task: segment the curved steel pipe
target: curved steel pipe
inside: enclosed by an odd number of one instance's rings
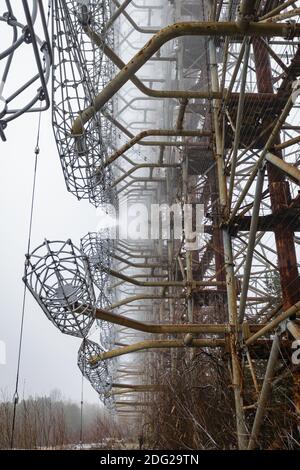
[[[245,32],[236,22],[183,22],[171,25],[161,30],[151,38],[148,42],[126,65],[106,87],[95,98],[93,105],[88,107],[80,113],[73,123],[72,130],[72,135],[82,135],[85,125],[118,91],[165,43],[178,37],[187,36],[245,36],[263,36],[270,37],[275,36],[282,37],[286,37],[291,35],[291,25],[286,24],[266,23],[259,24],[250,22]],[[300,24],[295,24],[292,31],[293,35],[300,36]]]

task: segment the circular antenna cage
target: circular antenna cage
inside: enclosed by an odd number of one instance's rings
[[[100,345],[88,339],[84,339],[78,352],[78,366],[83,375],[89,380],[93,388],[100,394],[104,394],[110,391],[112,387],[112,380],[107,363],[107,361],[99,361],[94,362],[92,361],[104,352]]]
[[[93,281],[99,291],[96,303],[96,307],[104,309],[110,307],[111,303],[111,293],[109,287],[109,274],[101,268],[104,266],[108,270],[111,265],[111,256],[112,242],[109,238],[109,231],[104,230],[99,232],[88,233],[81,241],[81,250],[88,259]],[[113,324],[103,320],[97,319],[97,324],[100,330],[100,342],[103,348],[107,350],[111,349],[116,340],[116,330]]]
[[[97,300],[97,307],[104,308],[111,304],[110,298],[111,294],[109,288],[109,275],[108,271],[111,266],[111,259],[112,251],[111,241],[108,237],[105,232],[95,232],[91,233],[88,233],[85,237],[81,239],[81,252],[88,258],[93,281],[99,291],[99,294]]]
[[[110,9],[108,1],[91,0],[87,1],[71,1],[55,0],[54,17],[53,66],[53,128],[65,179],[68,190],[79,199],[87,199],[96,206],[105,203],[111,203],[114,196],[111,187],[112,180],[111,169],[99,170],[107,155],[107,150],[113,139],[113,127],[111,122],[100,113],[96,113],[89,121],[80,135],[75,135],[72,131],[73,123],[83,109],[91,105],[96,95],[104,88],[114,75],[114,67],[104,54],[101,48],[92,42],[86,33],[85,28],[91,26],[96,33],[101,34],[109,16]],[[113,47],[113,29],[105,35],[105,41]],[[112,114],[112,103],[107,105],[106,112]]]
[[[116,330],[115,325],[106,321],[98,320],[97,319],[97,323],[100,331],[100,342],[104,349],[109,350],[114,346],[116,339]]]
[[[70,239],[66,242],[60,241],[46,241],[32,252],[27,258],[25,265],[25,271],[24,282],[48,317],[61,332],[71,335],[83,338],[87,335],[94,320],[95,302],[95,296],[88,261],[79,249],[74,246]]]

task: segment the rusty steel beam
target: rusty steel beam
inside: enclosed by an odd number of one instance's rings
[[[291,17],[298,16],[300,13],[300,8],[296,8],[296,9],[288,11],[289,12],[282,13],[278,15],[265,20],[262,21],[264,22],[276,22],[281,21],[284,19],[293,18]]]
[[[181,100],[176,124],[176,129],[180,131],[184,130],[183,129],[183,123],[186,110],[188,104],[188,100],[187,98]]]
[[[210,90],[192,90],[188,91],[180,90],[158,90],[147,87],[134,73],[130,80],[143,94],[150,98],[159,98],[163,99],[166,98],[183,100],[190,99],[220,99],[224,96],[222,92],[214,92]],[[120,70],[126,67],[126,63],[111,49],[99,35],[92,30],[90,26],[83,25],[83,29],[93,43],[99,46],[104,53]],[[263,100],[273,99],[273,96],[269,94],[247,93],[246,97],[252,100],[258,100],[265,99]],[[239,94],[229,91],[226,98],[228,100],[229,98],[238,99]]]
[[[204,90],[200,91],[166,90],[157,90],[147,87],[135,74],[129,79],[142,93],[149,97],[154,98],[164,98],[187,99],[203,99],[205,98],[210,99],[217,98],[221,98],[221,94],[216,95],[212,92]],[[94,44],[98,45],[102,49],[104,53],[120,70],[126,67],[126,63],[122,61],[118,55],[111,49],[99,35],[92,30],[90,26],[82,25],[85,32]]]
[[[82,135],[84,130],[84,126],[119,90],[165,43],[173,39],[184,36],[209,36],[213,37],[220,36],[244,36],[245,32],[237,23],[231,22],[181,22],[166,27],[161,30],[151,38],[149,42],[141,49],[95,98],[93,104],[82,111],[73,123],[72,130],[72,135]],[[291,25],[287,24],[265,23],[261,24],[250,22],[246,30],[247,36],[281,37],[287,37],[291,35],[300,36],[300,24]]]
[[[186,324],[163,324],[147,323],[134,320],[125,316],[116,314],[106,310],[97,308],[95,312],[95,318],[132,329],[143,332],[155,334],[181,334],[186,333],[209,334],[223,334],[231,332],[229,324],[194,324],[190,323]],[[250,324],[246,326],[252,333],[260,331],[263,326],[262,324],[255,325]],[[240,332],[243,328],[243,325],[240,326]]]

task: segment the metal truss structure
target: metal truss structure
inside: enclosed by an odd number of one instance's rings
[[[32,112],[39,112],[48,109],[50,105],[50,101],[47,86],[50,75],[52,61],[51,48],[47,25],[47,21],[42,0],[34,0],[30,8],[28,0],[22,0],[22,7],[20,12],[20,5],[16,6],[10,0],[6,0],[5,5],[6,11],[0,14],[0,20],[2,44],[0,54],[1,77],[0,94],[0,136],[2,140],[6,140],[4,131],[8,123],[25,113]],[[16,79],[15,74],[14,63],[20,58],[20,54],[31,45],[35,69],[31,70],[29,76],[23,74],[21,83]],[[41,22],[41,29],[43,36],[36,35],[36,27]],[[8,40],[6,40],[4,34],[10,31]]]
[[[282,440],[299,444],[300,408],[300,367],[292,361],[294,342],[300,339],[299,218],[299,109],[300,46],[300,2],[269,0],[181,0],[71,1],[55,0],[53,6],[53,111],[54,131],[68,189],[79,198],[87,198],[95,205],[112,202],[118,217],[117,237],[113,242],[91,233],[84,237],[78,251],[70,241],[55,248],[47,241],[27,258],[25,282],[50,319],[64,332],[84,337],[78,361],[81,371],[90,381],[102,400],[121,419],[148,422],[147,408],[155,396],[166,390],[156,371],[170,371],[175,377],[179,358],[189,362],[193,351],[212,353],[229,373],[237,449],[258,449],[264,437],[264,415],[272,416],[272,384],[281,379],[282,370],[290,382],[288,401],[294,424]],[[163,204],[170,206],[177,203],[183,210],[188,204],[204,206],[202,244],[191,249],[185,221],[178,238],[172,217],[167,237],[150,237],[148,224],[137,220],[135,236],[124,236],[123,229],[131,226],[121,219],[128,207],[147,208]],[[101,331],[97,343],[88,339],[95,334],[90,328],[95,318]]]

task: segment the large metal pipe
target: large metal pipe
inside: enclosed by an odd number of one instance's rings
[[[159,30],[160,29],[154,28],[143,28],[138,25],[133,19],[125,10],[125,8],[123,8],[121,12],[132,26],[137,31],[144,34],[154,34],[158,32]],[[113,1],[116,5],[118,8],[122,8],[123,4],[122,6],[117,0],[113,0]]]
[[[151,98],[164,98],[187,99],[203,99],[222,98],[221,94],[215,94],[209,91],[200,91],[166,90],[156,90],[148,87],[135,75],[130,76],[130,81],[144,94]],[[98,45],[104,53],[120,70],[126,67],[126,63],[122,61],[118,55],[109,47],[101,37],[90,28],[90,26],[82,25],[85,32],[94,44]]]
[[[109,359],[123,355],[140,351],[151,349],[179,348],[185,348],[187,347],[182,340],[150,340],[148,341],[143,341],[127,346],[113,350],[102,353],[101,355],[93,356],[90,361],[91,364],[95,364],[100,361]],[[211,347],[213,348],[224,347],[225,343],[225,339],[193,339],[188,347]]]
[[[222,324],[153,324],[140,322],[124,316],[120,315],[101,309],[96,309],[95,314],[95,318],[132,329],[143,332],[157,334],[175,334],[188,333],[211,334],[223,334],[229,331],[229,326]]]
[[[223,334],[231,332],[229,324],[199,324],[160,324],[146,323],[134,320],[123,315],[119,315],[106,310],[97,308],[95,312],[95,318],[142,332],[153,334],[182,334],[186,333],[209,334]],[[256,332],[260,330],[262,326],[261,324],[256,325],[252,324],[247,324],[248,332]],[[240,325],[240,330],[242,330],[244,326]]]
[[[172,39],[184,36],[244,36],[243,30],[237,23],[231,22],[184,22],[171,25],[164,28],[154,35],[142,49],[137,53],[105,88],[96,96],[92,105],[83,110],[73,123],[72,130],[72,135],[82,135],[85,125],[119,90],[164,44]],[[287,24],[265,23],[260,24],[251,22],[247,28],[247,36],[264,36],[268,37],[277,36],[287,37],[291,35],[300,36],[300,24],[290,25]]]

